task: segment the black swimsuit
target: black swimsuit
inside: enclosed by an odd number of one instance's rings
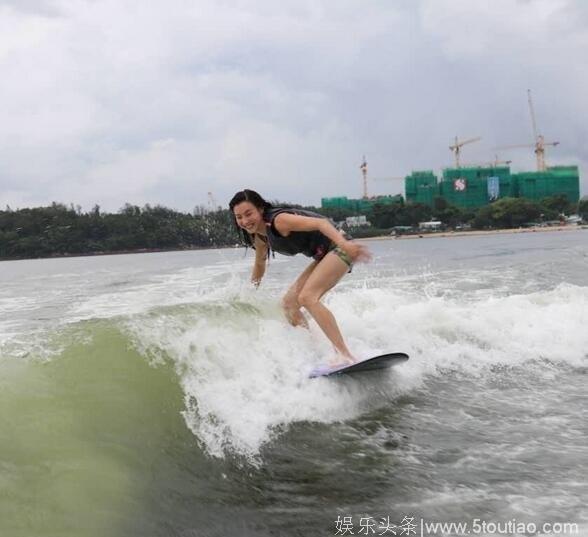
[[[263,217],[264,221],[269,224],[266,237],[259,235],[265,242],[269,242],[269,248],[274,251],[282,254],[292,256],[301,253],[306,256],[319,260],[323,258],[328,252],[331,246],[331,240],[327,237],[317,230],[311,231],[293,231],[286,237],[282,236],[275,227],[275,220],[276,216],[282,213],[294,214],[304,216],[323,219],[327,218],[315,212],[294,208],[272,208],[265,211]]]

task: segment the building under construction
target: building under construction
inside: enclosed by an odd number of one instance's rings
[[[363,195],[361,199],[350,199],[345,196],[326,198],[321,198],[321,208],[340,209],[357,213],[364,214],[370,210],[375,204],[384,205],[389,205],[403,201],[402,195],[386,195],[370,196],[368,193],[368,179],[367,175],[368,167],[367,162],[364,155],[360,169],[362,173],[363,181]]]
[[[472,167],[447,168],[443,170],[441,180],[431,171],[414,171],[405,178],[405,198],[408,203],[420,203],[433,207],[436,198],[441,198],[453,205],[464,208],[476,209],[504,197],[518,197],[536,201],[555,195],[565,195],[570,203],[578,203],[580,195],[579,188],[580,180],[578,166],[557,166],[549,167],[544,171],[512,173],[509,166],[480,166]],[[365,213],[376,204],[388,205],[402,201],[402,195],[365,197],[357,200],[341,197],[322,198],[321,203],[322,208],[338,208],[360,213]]]
[[[504,197],[518,197],[536,201],[552,196],[565,195],[570,203],[578,203],[580,182],[578,166],[546,166],[545,147],[560,145],[557,141],[547,142],[537,127],[531,92],[528,89],[528,102],[534,137],[533,143],[505,146],[494,149],[506,150],[523,147],[533,149],[537,162],[537,171],[529,172],[511,173],[509,165],[511,161],[499,161],[497,156],[494,162],[482,165],[462,165],[461,154],[463,146],[482,140],[480,136],[460,141],[456,135],[453,145],[448,146],[455,158],[455,166],[443,169],[440,181],[432,170],[422,171],[415,171],[403,178],[395,177],[379,178],[386,179],[404,180],[405,195],[407,202],[418,203],[433,206],[436,198],[441,198],[453,205],[465,208],[476,209]],[[359,200],[353,200],[343,197],[322,199],[322,207],[339,207],[363,213],[375,204],[389,204],[398,201],[402,196],[383,196],[369,197],[368,192],[367,162],[364,157],[360,167],[363,177],[363,197]]]
[[[431,171],[415,171],[405,178],[405,193],[407,202],[422,203],[432,207],[436,198],[443,198],[449,203],[460,207],[476,209],[504,197],[520,197],[534,201],[538,201],[546,197],[564,194],[571,203],[579,202],[579,171],[577,166],[558,166],[548,167],[543,171],[511,173],[509,166],[470,167],[448,168],[443,170],[441,180]]]
[[[351,199],[344,196],[340,197],[321,198],[321,208],[340,209],[360,214],[364,214],[370,210],[375,204],[384,205],[389,205],[402,202],[403,200],[401,195],[385,195],[356,199]]]

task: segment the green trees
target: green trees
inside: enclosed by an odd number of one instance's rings
[[[540,205],[546,210],[556,214],[556,216],[563,213],[565,214],[569,214],[573,212],[572,204],[568,201],[568,197],[564,194],[559,194],[544,198],[540,201]]]
[[[542,199],[538,204],[524,198],[503,198],[491,204],[481,208],[477,211],[472,221],[473,227],[480,228],[498,227],[508,228],[519,227],[528,223],[559,220],[561,214],[571,213],[574,209],[567,200],[565,195]],[[578,211],[580,211],[581,201],[578,205]]]
[[[53,202],[51,206],[13,210],[8,207],[0,213],[0,259],[28,258],[109,252],[232,246],[240,241],[228,209],[209,212],[195,209],[193,214],[182,213],[159,205],[142,207],[127,204],[116,213],[103,213],[97,205],[85,214],[80,208]],[[529,222],[556,220],[562,212],[569,213],[576,211],[588,221],[588,199],[581,199],[577,206],[571,207],[565,196],[552,196],[537,203],[521,198],[503,198],[474,212],[451,205],[443,198],[436,198],[432,207],[417,203],[398,202],[390,204],[375,204],[366,215],[373,227],[351,233],[358,236],[388,233],[395,226],[417,227],[420,222],[437,219],[450,228],[467,223],[478,229],[518,227]],[[306,207],[338,221],[358,214],[340,209],[321,209]]]
[[[475,214],[473,211],[450,204],[443,198],[439,197],[434,199],[434,208],[433,217],[434,219],[442,222],[445,226],[453,228],[464,223],[468,223],[473,219]]]
[[[116,214],[102,213],[97,205],[89,213],[83,213],[78,209],[54,202],[51,206],[13,211],[8,208],[0,213],[0,259],[27,258],[106,252],[132,251],[136,250],[223,246],[234,244],[237,239],[228,210],[198,215],[181,213],[165,207],[147,205],[143,207],[127,204]]]
[[[472,222],[472,226],[476,228],[499,227],[508,228],[519,227],[525,223],[535,221],[539,219],[542,213],[541,208],[536,204],[523,198],[502,198],[497,201],[478,210]]]
[[[425,221],[430,219],[432,215],[432,209],[426,205],[419,203],[412,203],[406,204],[403,202],[383,205],[377,204],[373,207],[371,214],[368,214],[368,220],[377,228],[383,229],[390,228],[397,226],[417,226],[419,222]]]

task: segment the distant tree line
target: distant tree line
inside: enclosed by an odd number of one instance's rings
[[[116,213],[104,213],[97,204],[90,212],[82,212],[81,208],[55,203],[44,207],[0,211],[0,259],[32,258],[71,255],[232,246],[240,242],[229,210],[219,208],[213,212],[198,207],[191,213],[182,213],[159,205],[142,207],[127,204]],[[555,220],[563,213],[576,212],[588,221],[588,200],[582,200],[572,207],[564,196],[554,196],[537,203],[521,198],[504,198],[474,211],[450,205],[443,198],[437,198],[433,206],[400,202],[390,205],[374,205],[366,215],[372,226],[371,233],[387,232],[397,226],[417,226],[419,222],[437,219],[450,228],[466,224],[478,229],[518,227],[525,223]],[[351,211],[305,207],[338,221],[358,214]]]
[[[165,207],[147,205],[143,207],[127,204],[117,213],[103,213],[97,205],[89,212],[82,212],[80,208],[54,203],[47,207],[0,211],[0,259],[27,258],[131,251],[177,249],[227,246],[236,243],[238,239],[228,210],[218,210],[211,213],[196,209],[193,214],[181,213]]]
[[[444,198],[439,197],[435,199],[432,207],[419,203],[406,203],[402,200],[393,204],[375,204],[366,215],[376,232],[383,230],[389,230],[395,227],[417,227],[419,223],[432,220],[440,221],[448,229],[463,225],[468,225],[475,229],[516,228],[528,223],[538,223],[558,220],[562,214],[571,214],[576,212],[588,222],[588,200],[582,200],[577,204],[570,204],[565,195],[555,195],[536,202],[523,198],[503,198],[477,209],[468,209],[449,204]],[[357,213],[338,208],[333,208],[320,211],[336,220],[342,220],[350,216],[357,216]]]

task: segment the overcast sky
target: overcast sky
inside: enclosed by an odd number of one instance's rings
[[[366,154],[371,178],[401,177],[414,170],[432,169],[437,173],[454,161],[448,148],[456,135],[462,139],[481,136],[481,141],[463,146],[463,162],[481,163],[498,158],[512,160],[512,171],[533,170],[536,166],[532,148],[496,151],[496,146],[534,142],[526,92],[532,89],[538,129],[548,141],[559,141],[561,145],[547,150],[547,165],[578,164],[581,172],[581,194],[588,195],[588,3],[583,0],[495,0],[488,2],[461,0],[194,0],[0,0],[0,206],[23,207],[59,202],[79,204],[86,210],[97,204],[111,212],[125,204],[160,204],[186,211],[207,203],[211,191],[218,205],[225,205],[237,189],[253,188],[269,199],[318,205],[322,196],[361,196],[361,159]],[[402,180],[370,181],[370,194],[403,192]]]

